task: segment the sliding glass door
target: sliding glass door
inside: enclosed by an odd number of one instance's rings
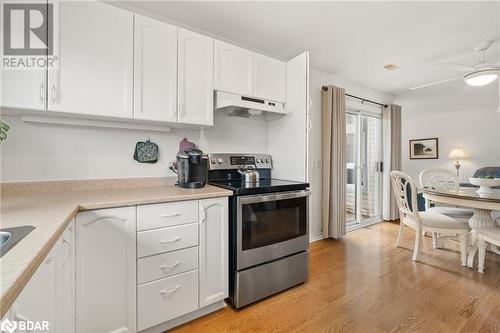
[[[379,115],[365,114],[361,112],[351,111],[346,116],[346,165],[347,173],[346,196],[346,218],[347,226],[352,228],[362,225],[371,223],[379,220],[381,209],[381,153],[381,121]]]
[[[346,164],[347,174],[346,197],[346,223],[351,223],[356,222],[358,213],[357,206],[357,172],[358,148],[358,116],[353,114],[346,114]]]

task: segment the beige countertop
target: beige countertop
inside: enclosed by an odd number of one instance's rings
[[[0,319],[4,315],[31,277],[78,211],[107,208],[201,199],[228,196],[232,195],[231,191],[208,185],[200,189],[185,189],[171,185],[155,186],[149,186],[145,187],[87,190],[78,190],[34,193],[6,191],[2,192],[0,209],[1,227],[5,228],[26,225],[34,226],[36,228],[0,259]]]

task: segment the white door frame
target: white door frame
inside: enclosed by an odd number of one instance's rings
[[[361,159],[361,122],[362,116],[369,116],[380,120],[379,126],[381,126],[381,110],[378,112],[372,109],[363,108],[364,105],[352,105],[352,103],[348,103],[346,113],[357,117],[357,126],[356,165],[355,169],[356,175],[355,193],[356,197],[356,216],[354,221],[347,223],[347,231],[350,231],[364,227],[377,223],[381,221],[382,193],[382,189],[379,185],[378,198],[379,196],[379,210],[380,214],[370,218],[362,219],[361,214]],[[379,161],[382,161],[382,132],[380,127],[379,134],[379,141],[380,145],[379,150]],[[382,173],[379,171],[380,185],[382,181]]]

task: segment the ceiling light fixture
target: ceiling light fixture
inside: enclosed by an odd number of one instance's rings
[[[468,85],[475,86],[483,86],[487,85],[492,82],[496,79],[498,78],[498,69],[486,69],[482,70],[479,70],[472,72],[469,73],[464,76],[464,80]]]

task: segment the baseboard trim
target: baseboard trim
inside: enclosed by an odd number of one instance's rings
[[[210,313],[221,309],[225,307],[226,305],[224,301],[220,301],[197,310],[179,317],[173,319],[168,321],[146,329],[139,332],[144,333],[159,333],[164,332],[178,326],[186,323],[193,320],[206,315]]]
[[[350,232],[356,230],[366,227],[382,222],[384,222],[384,220],[380,219],[381,220],[377,220],[371,221],[366,223],[353,225],[347,228],[346,232]]]
[[[324,239],[324,237],[322,233],[317,233],[319,234],[310,235],[309,243],[310,241],[310,243],[318,241]]]

